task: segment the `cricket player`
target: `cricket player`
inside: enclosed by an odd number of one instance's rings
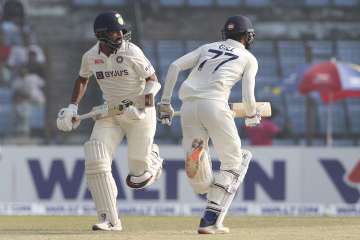
[[[203,194],[207,193],[207,206],[200,222],[198,233],[205,234],[228,233],[229,229],[223,226],[223,220],[236,193],[239,186],[243,181],[252,155],[249,151],[241,149],[241,143],[234,120],[233,112],[229,109],[228,100],[231,89],[236,82],[242,79],[242,100],[245,104],[247,116],[245,120],[246,126],[255,126],[260,123],[261,117],[257,111],[254,93],[255,83],[255,78],[258,68],[257,60],[248,50],[255,36],[251,21],[246,16],[236,15],[228,18],[222,31],[223,41],[206,44],[174,61],[170,66],[167,74],[163,93],[161,101],[158,105],[159,118],[163,124],[170,124],[174,113],[171,103],[172,92],[180,71],[192,69],[186,80],[182,84],[178,95],[182,101],[181,112],[181,119],[183,138],[183,146],[186,152],[185,170],[191,185],[196,193]],[[220,171],[213,176],[208,147],[209,136],[210,137],[221,162]]]
[[[126,180],[128,186],[135,189],[147,187],[160,177],[163,159],[159,155],[159,147],[153,143],[156,127],[156,111],[154,106],[140,109],[133,105],[128,104],[122,114],[112,117],[99,119],[95,122],[90,139],[84,144],[85,158],[85,170],[87,183],[96,207],[99,223],[93,225],[92,230],[108,230],[121,231],[122,227],[117,211],[116,199],[118,191],[111,170],[112,159],[118,145],[126,135],[128,143],[128,156],[129,174]],[[58,111],[57,126],[61,131],[70,131],[76,129],[79,124],[77,117],[78,106],[85,92],[90,77],[94,75],[108,105],[114,105],[123,102],[132,102],[148,94],[155,94],[160,90],[160,85],[155,74],[154,68],[138,46],[130,42],[130,32],[121,15],[116,12],[105,12],[97,16],[94,23],[94,31],[98,42],[83,55],[79,75],[75,83],[70,105]]]

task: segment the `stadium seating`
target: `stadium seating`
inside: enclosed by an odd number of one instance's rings
[[[349,118],[351,128],[351,132],[356,134],[360,134],[360,99],[355,99],[355,98],[353,99],[348,99],[346,100],[348,104],[348,113],[350,113]]]
[[[45,107],[43,106],[32,106],[31,114],[30,125],[32,129],[40,129],[44,128],[45,124]]]
[[[101,0],[101,2],[104,6],[105,5],[117,6],[125,4],[125,0]]]
[[[99,4],[99,0],[73,0],[73,4],[75,5],[84,6],[94,6],[98,4]]]
[[[331,107],[331,124],[332,132],[335,134],[342,134],[346,133],[346,128],[345,115],[344,106],[342,102],[336,102],[338,103],[333,103]],[[319,118],[319,130],[321,134],[325,134],[327,129],[328,119],[328,107],[330,106],[320,103],[318,104]]]
[[[330,1],[329,3],[329,0],[305,0],[305,5],[311,7],[319,6],[323,7],[329,5]]]
[[[13,119],[12,118],[12,105],[10,104],[1,104],[0,109],[0,136],[5,136],[9,134],[11,132]]]
[[[212,0],[188,0],[188,4],[191,6],[196,6],[194,7],[198,6],[202,7],[207,6],[211,6],[212,2]]]
[[[269,0],[246,0],[246,4],[247,6],[256,7],[263,7],[271,5],[271,1]]]
[[[0,88],[0,106],[4,104],[11,104],[12,102],[12,91],[8,88]]]
[[[357,6],[359,5],[359,1],[355,0],[334,0],[334,5],[337,6],[344,6],[348,7]]]
[[[216,3],[217,6],[224,7],[229,7],[238,6],[244,1],[242,0],[217,0]]]
[[[359,59],[360,53],[360,42],[358,41],[350,41],[340,40],[338,41],[337,42],[337,53],[338,59],[344,61],[353,63],[360,64],[360,57]]]
[[[169,6],[174,7],[183,6],[184,4],[184,0],[160,0],[160,5],[165,6]]]
[[[298,71],[299,67],[308,63],[317,63],[334,57],[338,60],[360,64],[360,43],[356,34],[360,34],[356,27],[358,20],[356,10],[360,8],[360,0],[153,0],[151,8],[145,9],[149,5],[149,1],[139,1],[142,13],[143,32],[139,35],[145,38],[140,40],[134,27],[134,43],[139,39],[141,48],[156,70],[159,80],[163,83],[170,63],[177,58],[205,43],[218,40],[218,30],[222,25],[221,21],[226,18],[228,14],[245,13],[254,21],[257,35],[251,50],[258,60],[259,68],[256,83],[256,100],[261,101],[271,101],[273,107],[279,110],[279,115],[274,121],[281,126],[286,126],[285,120],[290,120],[296,135],[283,136],[277,143],[288,144],[295,142],[302,141],[307,132],[305,118],[305,97],[298,94],[295,86],[292,91],[275,92],[273,87],[278,86],[282,80]],[[79,7],[72,20],[60,25],[67,26],[74,26],[73,32],[60,32],[58,36],[77,36],[70,39],[63,37],[50,48],[49,55],[54,63],[49,71],[54,77],[48,87],[51,93],[63,92],[71,93],[72,82],[62,79],[71,79],[78,71],[80,57],[82,52],[94,43],[91,25],[92,18],[99,9],[111,9],[117,6],[121,6],[120,10],[129,15],[126,20],[136,26],[133,12],[133,1],[127,0],[71,0],[66,2]],[[360,103],[358,99],[347,99],[345,104],[337,103],[333,109],[333,127],[335,136],[350,136],[354,138],[360,136]],[[171,128],[158,124],[157,139],[166,142],[178,142],[181,135],[179,119],[175,119]],[[324,135],[326,131],[326,106],[320,101],[316,101],[318,134]],[[55,110],[65,101],[58,96],[48,102],[52,119],[56,115]],[[177,93],[181,84],[188,72],[181,74],[176,84],[173,99],[177,109],[181,104]],[[234,88],[230,97],[230,101],[241,101],[241,81]],[[204,27],[203,17],[208,25],[214,25],[217,30],[216,35],[207,28],[201,29],[196,26]],[[41,33],[48,33],[40,27],[43,22],[40,15],[35,25]],[[7,104],[12,101],[0,90],[0,102],[7,99]],[[87,38],[81,39],[80,34],[82,27],[90,29],[84,34]],[[317,135],[320,141],[313,141],[319,145],[324,144],[324,137]],[[332,23],[343,23],[339,29],[335,28],[331,30]],[[243,126],[243,120],[238,119],[236,123],[239,129]],[[342,137],[339,137],[338,145],[350,143],[348,141],[341,141]],[[166,24],[176,26],[172,31],[169,27],[160,28]],[[91,101],[84,102],[82,106],[90,106],[94,105]],[[87,133],[91,126],[87,124],[82,130]],[[316,23],[307,29],[309,21]],[[39,110],[34,119],[43,114]],[[307,51],[306,45],[310,46],[311,53]],[[41,39],[44,43],[53,41]],[[319,27],[324,22],[324,29]],[[56,73],[64,73],[59,77]],[[350,133],[346,124],[350,125]],[[152,31],[152,27],[157,31]],[[161,96],[161,91],[157,98]]]

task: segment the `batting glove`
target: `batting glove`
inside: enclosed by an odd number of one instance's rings
[[[261,120],[261,116],[259,112],[256,112],[256,114],[254,116],[248,117],[245,118],[245,125],[248,127],[254,127],[260,124]]]
[[[77,105],[73,104],[70,104],[67,108],[63,108],[59,111],[57,119],[57,127],[59,130],[67,132],[77,128],[79,126],[80,122],[79,120],[76,120],[77,115],[77,109],[78,109]]]
[[[172,119],[174,115],[174,110],[170,103],[163,103],[161,102],[157,104],[158,120],[159,121],[163,124],[169,125],[170,127],[172,120]]]

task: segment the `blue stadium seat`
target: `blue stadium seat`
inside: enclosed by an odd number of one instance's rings
[[[254,55],[259,57],[262,56],[272,56],[276,53],[275,52],[273,41],[257,40],[256,40],[252,46],[252,51]]]
[[[354,144],[353,140],[351,139],[333,139],[333,146],[353,146]]]
[[[247,6],[256,7],[262,7],[269,6],[271,4],[271,0],[246,0],[246,2],[245,2]]]
[[[99,4],[100,0],[73,0],[73,4],[75,5],[84,6],[94,6]]]
[[[293,140],[291,139],[273,139],[273,145],[282,146],[288,146],[295,145]]]
[[[216,5],[223,7],[235,6],[239,6],[242,2],[242,0],[217,0],[216,3]]]
[[[211,6],[212,4],[212,0],[188,0],[188,4],[191,6],[202,6],[200,7]]]
[[[351,98],[347,99],[348,108],[349,116],[351,127],[351,132],[353,133],[360,134],[360,99],[358,98]]]
[[[304,97],[299,95],[300,94],[294,94],[290,95],[287,95],[286,98],[288,110],[288,115],[293,132],[297,134],[301,134],[305,133],[305,115],[306,117],[305,110],[306,112],[305,103],[305,99]]]
[[[333,133],[338,133],[342,134],[346,133],[346,129],[345,114],[344,107],[341,101],[336,103],[333,103],[331,112],[332,120],[332,125]],[[318,106],[319,115],[320,133],[325,134],[327,129],[328,117],[327,111],[329,106],[319,102]]]
[[[0,88],[0,106],[4,104],[11,104],[12,102],[12,93],[11,89],[7,88]]]
[[[359,2],[356,0],[334,0],[334,5],[339,6],[346,6],[350,7],[355,6],[359,6]]]
[[[190,40],[185,42],[185,51],[186,53],[194,50],[202,45],[206,44],[208,42],[195,40]]]
[[[159,56],[159,67],[161,79],[164,79],[168,68],[172,61],[185,54],[184,53],[184,45],[182,41],[174,40],[161,40],[157,42],[157,48]]]
[[[158,66],[158,64],[156,56],[156,51],[155,42],[150,40],[143,40],[141,43],[142,48],[145,55],[154,67],[156,70]]]
[[[262,56],[264,57],[258,57],[258,65],[259,63],[258,75],[260,75],[266,77],[273,77],[278,75],[278,70],[277,61],[274,61],[274,57],[268,57]]]
[[[184,0],[160,0],[160,5],[165,6],[177,7],[185,5],[184,4]]]
[[[283,76],[288,76],[296,71],[298,67],[304,64],[305,64],[305,53],[304,46],[303,42],[299,41],[280,41],[278,44],[281,68],[283,73]]]
[[[13,115],[12,105],[10,104],[1,104],[0,107],[0,135],[2,136],[6,135],[10,133],[12,129],[12,113]]]
[[[329,0],[305,0],[305,5],[312,7],[315,6],[325,6],[329,5]]]
[[[123,5],[125,4],[125,0],[101,0],[101,4],[103,5],[118,6]]]
[[[333,43],[330,41],[308,41],[309,45],[311,48],[313,57],[313,61],[327,60],[334,56],[333,49]]]
[[[358,41],[352,41],[340,40],[338,41],[337,42],[337,56],[339,60],[353,63],[360,64],[360,42]]]
[[[30,125],[32,129],[40,129],[44,128],[45,124],[45,107],[43,106],[34,106],[32,107]]]

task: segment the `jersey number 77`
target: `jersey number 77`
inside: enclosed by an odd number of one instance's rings
[[[215,73],[219,68],[220,67],[224,64],[228,62],[236,59],[240,57],[236,55],[231,53],[218,50],[213,49],[209,49],[208,52],[215,54],[211,59],[215,59],[222,55],[228,56],[230,57],[226,59],[218,64],[215,68],[212,73]],[[198,71],[201,71],[208,59],[205,60],[199,64]]]

